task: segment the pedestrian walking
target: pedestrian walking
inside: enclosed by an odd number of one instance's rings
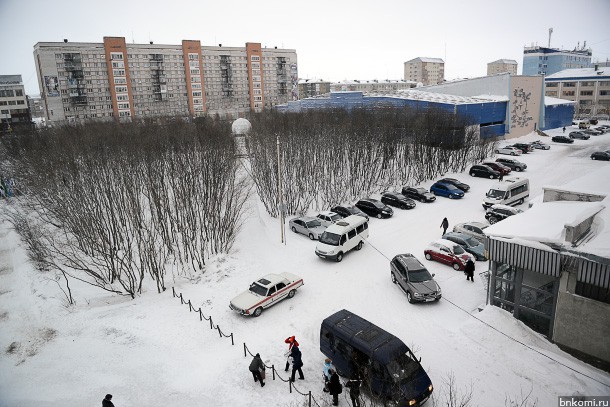
[[[330,379],[331,375],[330,370],[335,370],[331,360],[332,359],[326,358],[324,362],[323,369],[324,384],[324,388],[323,390],[324,392],[328,392],[328,386]]]
[[[290,356],[292,357],[292,372],[290,381],[295,382],[295,374],[298,370],[300,380],[304,380],[304,376],[302,370],[303,363],[302,360],[302,355],[298,346],[296,345],[292,347]]]
[[[333,400],[333,406],[338,406],[338,395],[342,393],[342,386],[340,382],[339,377],[336,371],[331,369],[330,371],[331,375],[331,376],[329,384],[329,392],[332,396]]]
[[[292,349],[293,346],[299,346],[299,344],[295,337],[296,336],[291,336],[287,338],[286,337],[285,343],[289,344],[288,350],[285,355],[287,358],[285,369],[285,372],[288,372],[290,365],[290,353]]]
[[[467,281],[469,280],[473,282],[474,282],[473,277],[475,269],[475,265],[473,261],[470,259],[466,262],[465,266],[465,270],[464,271],[467,277]]]
[[[446,217],[445,217],[442,222],[440,227],[443,228],[443,235],[445,235],[447,230],[449,226],[449,223]]]
[[[565,133],[566,129],[565,125],[563,128],[563,133]]]
[[[262,388],[265,384],[264,381],[264,377],[263,375],[265,370],[265,366],[261,358],[259,353],[257,353],[249,365],[249,369],[253,376],[255,382],[260,382]]]
[[[102,407],[114,407],[114,405],[111,400],[113,396],[110,394],[106,394],[105,398],[102,401]]]
[[[503,181],[503,175],[504,175],[501,171],[498,179],[500,182]]]
[[[352,402],[352,407],[361,407],[359,396],[360,396],[360,387],[362,382],[359,378],[358,373],[353,374],[351,378],[345,385],[350,390],[349,392],[350,398]]]

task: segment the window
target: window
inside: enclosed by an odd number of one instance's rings
[[[582,96],[591,96],[593,95],[593,91],[581,91],[580,94]]]
[[[119,52],[111,52],[110,57],[111,60],[123,60],[123,53]]]
[[[356,231],[357,230],[353,229],[348,232],[348,238],[351,239],[355,237],[356,235]]]
[[[562,92],[563,96],[573,96],[575,95],[575,91],[564,91]]]
[[[115,86],[115,92],[118,93],[127,93],[127,87],[125,86]]]
[[[551,83],[547,83],[546,86],[547,87],[558,87],[558,83],[556,82],[549,82]]]
[[[15,90],[15,96],[23,96],[23,90],[19,89]]]
[[[251,56],[251,61],[260,61],[260,57],[258,56],[253,56],[255,55]]]
[[[566,87],[575,87],[576,85],[576,83],[574,82],[567,82],[563,83],[563,86]]]
[[[595,84],[594,82],[590,81],[583,81],[585,82],[581,82],[581,87],[587,87],[594,86]]]

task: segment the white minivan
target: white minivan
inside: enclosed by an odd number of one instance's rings
[[[487,209],[493,205],[497,204],[514,205],[523,203],[525,198],[529,197],[529,181],[527,178],[517,177],[509,177],[493,185],[487,193],[482,204],[485,209]]]
[[[356,215],[351,215],[329,226],[326,230],[320,237],[315,250],[316,255],[322,258],[331,259],[340,262],[343,258],[344,254],[353,249],[360,250],[364,244],[364,240],[368,237],[368,222],[366,218]]]

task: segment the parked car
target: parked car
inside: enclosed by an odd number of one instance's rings
[[[604,132],[593,129],[586,129],[588,130],[583,130],[583,133],[589,135],[597,136],[603,134],[603,133]]]
[[[436,199],[436,197],[424,188],[418,187],[411,187],[407,186],[402,188],[402,194],[405,196],[421,202],[434,202]]]
[[[342,216],[338,214],[331,211],[323,211],[323,212],[318,213],[317,218],[323,226],[327,227],[339,220],[342,219]]]
[[[551,138],[553,142],[564,143],[574,143],[574,140],[568,137],[564,136],[555,136]]]
[[[592,155],[591,153],[591,159],[594,160],[602,160],[609,161],[610,159],[610,152],[602,151],[598,152],[594,152]]]
[[[478,165],[474,165],[470,168],[469,173],[472,176],[483,177],[492,179],[497,178],[499,178],[500,174],[499,172],[494,170],[490,167],[485,165],[477,164]]]
[[[573,139],[579,139],[588,140],[590,137],[590,135],[583,133],[585,132],[578,131],[574,131],[569,133],[569,137]]]
[[[384,218],[388,218],[393,215],[393,211],[390,207],[375,199],[369,198],[365,198],[358,201],[355,206],[370,216],[378,217],[379,219]]]
[[[544,143],[539,140],[535,141],[530,144],[536,149],[549,150],[550,148],[550,146],[549,145]]]
[[[381,202],[387,205],[396,207],[402,209],[411,209],[415,208],[416,204],[414,200],[406,197],[400,193],[394,192],[384,192],[381,197]]]
[[[592,118],[590,120],[589,118],[589,123],[595,125],[599,124],[598,123],[598,119]]]
[[[590,126],[591,125],[587,122],[579,122],[578,125],[579,129],[588,129]]]
[[[298,217],[294,218],[289,221],[289,228],[295,233],[300,233],[307,236],[312,240],[318,240],[319,238],[326,229],[317,218],[306,216],[302,217]]]
[[[451,199],[456,199],[463,198],[464,192],[460,189],[451,184],[442,182],[437,182],[431,186],[430,191],[435,195],[439,196],[447,197]]]
[[[303,285],[303,279],[295,274],[284,272],[279,274],[268,274],[261,278],[251,284],[249,289],[235,297],[230,302],[230,308],[235,311],[243,315],[250,315],[256,317],[260,316],[263,310],[273,305],[286,298],[293,298],[297,289]]]
[[[500,204],[496,204],[488,208],[486,212],[485,217],[489,222],[490,224],[494,224],[509,217],[523,212],[522,210],[515,208],[511,206]]]
[[[468,253],[459,245],[449,240],[440,239],[430,243],[424,251],[424,254],[427,260],[434,260],[451,266],[456,270],[464,270],[465,264],[469,259],[474,261],[474,256]]]
[[[464,192],[468,192],[470,188],[470,186],[454,178],[442,178],[437,182],[441,182],[451,184]]]
[[[512,145],[512,146],[521,150],[523,154],[526,154],[530,152],[534,151],[534,147],[531,144],[527,143],[516,143]]]
[[[464,249],[466,251],[474,256],[476,260],[481,261],[487,260],[484,244],[475,238],[465,234],[457,232],[447,232],[442,238],[446,240],[449,240],[462,246]]]
[[[321,235],[319,241],[316,246],[315,253],[318,257],[333,260],[337,262],[341,262],[345,254],[352,250],[361,250],[365,241],[368,237],[368,220],[361,216],[355,215],[351,215],[343,219],[328,227],[326,231]]]
[[[601,126],[597,126],[599,127],[595,127],[593,130],[601,132],[601,134],[604,134],[610,131],[607,127]]]
[[[511,168],[500,163],[496,162],[483,162],[482,165],[485,165],[502,174],[505,175],[509,174],[512,170]]]
[[[474,222],[468,222],[456,224],[453,229],[454,232],[458,232],[475,238],[480,242],[485,244],[486,240],[486,236],[484,230],[490,225],[480,222],[472,221]]]
[[[508,155],[517,156],[522,154],[521,150],[511,146],[503,146],[505,147],[500,147],[494,151],[497,154],[504,154]]]
[[[420,261],[411,254],[400,254],[395,256],[390,263],[391,279],[394,284],[397,284],[406,295],[409,303],[422,302],[438,301],[442,296],[441,288],[434,279],[434,274],[430,274]]]
[[[369,216],[356,207],[354,206],[344,206],[338,205],[331,208],[330,211],[338,214],[345,218],[351,215],[356,215],[361,216],[369,220]]]
[[[505,158],[501,157],[496,159],[496,162],[508,167],[516,171],[521,172],[528,168],[526,164],[515,159],[509,158]]]

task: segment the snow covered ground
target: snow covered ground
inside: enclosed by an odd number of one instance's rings
[[[244,343],[267,363],[283,369],[286,336],[296,335],[303,354],[305,380],[295,382],[301,392],[311,391],[320,406],[328,404],[329,396],[322,392],[321,370],[324,357],[319,350],[319,328],[323,318],[345,307],[401,338],[421,360],[435,387],[436,395],[442,392],[449,373],[454,375],[459,392],[472,387],[474,406],[504,406],[506,397],[514,399],[526,394],[541,407],[557,405],[557,395],[610,395],[610,375],[569,356],[502,310],[485,305],[486,284],[477,273],[487,270],[487,262],[476,262],[475,283],[467,282],[463,273],[439,263],[426,261],[422,253],[428,242],[441,236],[440,222],[447,216],[451,229],[455,223],[472,220],[484,221],[481,199],[494,181],[451,173],[472,187],[463,200],[438,199],[434,204],[421,204],[411,211],[396,210],[393,218],[385,220],[370,219],[370,240],[361,251],[349,253],[340,264],[322,260],[314,255],[315,242],[288,231],[286,245],[280,242],[278,221],[269,217],[261,205],[254,202],[232,253],[210,260],[204,274],[190,280],[167,277],[168,285],[180,292],[225,332],[234,334],[235,345],[210,328],[168,291],[158,295],[153,287],[135,301],[72,282],[77,305],[69,308],[53,276],[33,270],[15,232],[5,223],[0,226],[0,406],[99,406],[104,394],[111,393],[116,406],[277,406],[300,405],[306,398],[290,392],[287,383],[269,378],[264,389],[254,382],[248,370],[251,357],[244,357]],[[541,194],[542,185],[560,185],[610,163],[590,160],[590,152],[610,149],[610,133],[568,145],[553,143],[550,151],[537,150],[518,159],[526,163],[533,198]],[[294,297],[264,311],[260,318],[245,318],[230,311],[229,300],[248,287],[251,281],[267,273],[289,271],[304,277],[305,284]],[[398,253],[414,253],[428,268],[442,287],[444,299],[437,303],[411,304],[390,279],[389,260]],[[542,138],[534,133],[518,140],[529,141]],[[560,134],[562,129],[549,131],[550,135]],[[606,179],[599,183],[610,190]],[[342,397],[340,405],[349,405]]]

